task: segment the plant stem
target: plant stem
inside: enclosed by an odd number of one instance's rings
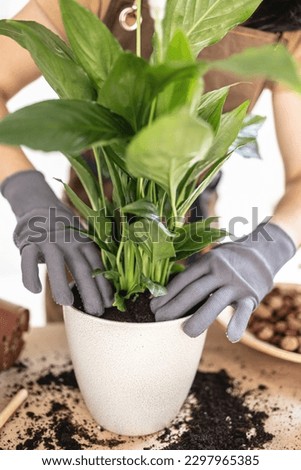
[[[144,185],[144,179],[142,178],[138,178],[137,180],[137,184],[136,193],[137,199],[141,199],[145,198]]]
[[[153,99],[151,106],[149,118],[148,125],[149,126],[151,125],[154,119],[156,110],[157,102],[157,97]]]
[[[157,58],[159,63],[163,62],[164,57],[163,48],[163,29],[162,20],[157,20],[159,19],[155,20],[155,29],[157,36]]]
[[[141,6],[142,0],[137,0],[136,4],[137,8],[136,19],[137,24],[136,35],[136,55],[139,57],[141,57]]]
[[[107,215],[105,198],[103,184],[101,167],[100,156],[97,148],[95,147],[93,147],[93,152],[96,164],[97,169],[98,179],[100,191],[100,202],[101,200],[102,209],[104,210],[105,216]]]

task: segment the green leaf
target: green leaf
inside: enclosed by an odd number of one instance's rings
[[[182,272],[185,271],[186,268],[185,265],[178,263],[173,263],[171,268],[170,270],[170,274],[177,274]]]
[[[167,294],[167,289],[163,286],[160,284],[154,282],[150,279],[142,275],[142,281],[150,292],[154,297],[158,297],[163,296]]]
[[[125,196],[123,191],[122,184],[119,172],[119,167],[115,163],[114,157],[116,156],[115,152],[111,148],[107,147],[102,149],[104,159],[107,166],[110,177],[112,183],[113,191],[113,202],[118,209],[125,204]]]
[[[102,250],[106,251],[106,255],[109,257],[113,257],[115,258],[114,254],[110,252],[110,249],[108,245],[99,238],[94,230],[87,230],[72,226],[74,227],[68,227],[71,229],[81,234],[86,236],[96,243],[101,250]]]
[[[128,136],[131,132],[126,122],[103,107],[95,103],[77,100],[51,100],[32,105],[19,110],[5,117],[0,123],[0,143],[11,145],[24,145],[33,149],[47,151],[60,151],[67,154],[78,153],[94,145],[99,144],[105,145]]]
[[[145,200],[140,199],[121,208],[121,212],[125,214],[130,214],[153,221],[164,231],[166,235],[173,237],[174,236],[163,223],[160,219],[158,211],[156,207],[152,202]]]
[[[220,170],[221,168],[231,155],[231,153],[228,153],[213,163],[212,164],[204,177],[199,185],[192,192],[189,196],[180,206],[178,212],[178,216],[184,218],[187,213],[194,202],[207,187]]]
[[[134,130],[137,131],[147,124],[149,118],[150,108],[153,100],[163,89],[171,83],[176,82],[180,83],[186,78],[194,77],[198,74],[202,73],[207,67],[206,63],[182,64],[184,63],[163,64],[152,66],[143,59],[129,52],[125,52],[119,57],[107,79],[103,86],[98,102],[113,112],[121,116],[129,122]]]
[[[165,59],[168,62],[185,61],[189,62],[194,63],[195,59],[190,46],[187,36],[182,29],[178,29],[175,33],[168,45],[167,48]]]
[[[76,173],[80,181],[83,186],[85,191],[88,196],[91,205],[94,210],[100,209],[99,198],[100,198],[99,187],[97,181],[93,172],[90,167],[81,155],[74,156],[65,154],[66,157],[70,163],[72,167]]]
[[[128,167],[133,176],[146,178],[154,181],[164,189],[170,195],[171,200],[175,201],[177,187],[186,171],[198,161],[204,159],[212,143],[213,138],[213,134],[210,126],[202,120],[191,116],[185,108],[178,112],[158,118],[154,123],[147,128],[142,130],[132,141],[128,147],[126,157]]]
[[[78,61],[100,90],[112,67],[122,51],[120,44],[106,26],[91,12],[73,0],[60,0],[61,11],[65,29],[73,51]]]
[[[7,36],[14,40],[21,46],[29,51],[36,64],[47,81],[60,98],[69,99],[83,99],[90,100],[94,99],[96,93],[89,78],[81,66],[77,64],[70,48],[55,34],[40,24],[30,21],[0,20],[0,34]]]
[[[105,271],[101,269],[95,269],[92,274],[93,279],[94,278],[100,275],[102,275],[107,279],[114,282],[115,285],[118,284],[119,280],[119,273],[116,271],[111,270],[107,271]]]
[[[126,311],[125,298],[118,292],[116,292],[114,297],[114,301],[113,306],[115,306],[119,311],[124,312]]]
[[[226,236],[228,234],[224,230],[212,228],[208,225],[208,221],[204,220],[184,225],[184,227],[178,230],[177,236],[174,240],[174,247],[176,251],[176,259],[179,260],[185,259],[195,253],[199,252],[206,247],[215,242]]]
[[[72,189],[68,184],[64,183],[61,179],[55,178],[55,180],[63,184],[65,190],[70,200],[81,216],[82,216],[86,219],[93,218],[97,216],[98,212],[92,209],[82,201],[82,200]]]
[[[112,229],[112,222],[104,216],[104,211],[100,210],[96,211],[92,209],[82,201],[82,199],[73,191],[71,187],[59,179],[55,178],[58,181],[62,183],[67,194],[72,203],[79,213],[86,221],[89,227],[88,233],[91,238],[92,231],[94,239],[96,235],[97,240],[101,240],[103,243],[107,243],[107,238],[111,235]],[[109,250],[109,243],[108,248]]]
[[[205,164],[208,170],[202,181],[193,191],[184,202],[180,201],[179,214],[180,217],[184,217],[194,202],[210,183],[231,154],[230,148],[237,136],[243,124],[248,108],[249,104],[248,100],[232,111],[222,115],[219,128],[212,145],[204,162],[202,162],[194,168],[195,175],[203,173]],[[189,173],[184,182],[181,182],[181,189],[183,192],[183,184],[189,184]]]
[[[222,157],[228,153],[230,147],[236,138],[240,130],[243,125],[243,122],[246,116],[249,104],[249,101],[246,101],[236,108],[230,112],[223,114],[221,118],[220,125],[212,146],[208,154],[209,160],[213,162]]]
[[[176,31],[180,28],[185,31],[195,56],[205,47],[217,42],[225,36],[228,31],[249,18],[259,5],[262,0],[200,0],[168,0],[164,25],[165,41],[169,42]]]
[[[226,59],[212,62],[208,64],[210,68],[215,69],[228,71],[246,77],[254,77],[261,76],[282,83],[297,92],[301,94],[301,77],[298,71],[297,63],[284,45],[278,44],[276,45],[267,45],[262,47],[250,48],[246,49],[241,53],[233,55]]]
[[[134,242],[140,246],[151,259],[153,263],[155,263],[163,259],[167,259],[175,257],[175,252],[171,238],[166,235],[165,231],[162,230],[159,225],[152,221],[146,219],[142,219],[137,221],[130,225],[130,230],[129,232],[130,240]]]
[[[224,87],[207,93],[202,96],[198,108],[198,116],[203,119],[211,125],[215,132],[217,132],[219,128],[222,113],[224,105],[229,93],[229,87]]]
[[[120,56],[103,86],[98,102],[113,112],[120,115],[127,120],[135,131],[142,126],[146,121],[154,91],[151,86],[148,76],[148,72],[149,66],[147,62],[131,53],[125,53]]]
[[[177,108],[182,107],[185,105],[190,105],[194,100],[196,93],[199,95],[203,86],[203,80],[200,79],[200,74],[192,75],[170,84],[159,94],[156,107],[156,116],[166,114]],[[194,58],[189,43],[185,34],[180,30],[175,33],[175,34],[168,46],[165,60],[168,63],[194,63]]]

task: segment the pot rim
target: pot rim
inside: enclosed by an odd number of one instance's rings
[[[78,314],[87,315],[91,321],[99,323],[100,322],[115,325],[119,327],[123,326],[124,327],[125,325],[130,328],[152,328],[150,327],[156,328],[159,326],[164,327],[172,324],[174,325],[183,323],[191,317],[193,316],[193,313],[187,316],[182,317],[175,319],[168,320],[164,321],[144,322],[139,323],[135,322],[121,322],[109,319],[105,319],[99,316],[92,315],[82,311],[73,306],[67,306],[63,305],[64,314],[69,310],[73,310]]]

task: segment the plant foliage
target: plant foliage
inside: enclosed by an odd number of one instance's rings
[[[230,30],[247,19],[260,4],[260,0],[168,0],[164,22],[155,21],[154,51],[149,61],[123,49],[106,27],[97,17],[73,0],[60,0],[61,11],[69,45],[46,28],[34,22],[7,20],[0,21],[0,33],[13,39],[29,51],[45,78],[57,93],[60,99],[38,103],[15,112],[0,121],[0,143],[22,145],[45,151],[61,151],[72,165],[84,187],[90,202],[89,207],[64,183],[65,188],[72,202],[86,222],[83,231],[100,246],[104,270],[93,272],[94,276],[102,274],[115,285],[115,304],[120,310],[124,310],[124,300],[148,289],[155,296],[164,295],[166,284],[171,276],[184,268],[178,263],[224,237],[225,233],[211,226],[210,221],[189,222],[187,215],[191,206],[234,151],[246,145],[256,150],[256,136],[263,119],[258,117],[247,118],[248,102],[225,114],[223,109],[229,91],[228,87],[204,94],[202,77],[209,69],[230,71],[245,76],[265,76],[273,80],[279,80],[297,92],[301,92],[301,81],[294,61],[283,46],[269,46],[245,51],[222,61],[205,62],[196,59],[199,52],[205,47],[218,41]],[[103,179],[104,167],[113,182],[113,200],[108,200],[104,192]],[[93,150],[97,171],[95,175],[80,154],[87,149]]]

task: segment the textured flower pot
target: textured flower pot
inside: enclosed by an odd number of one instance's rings
[[[188,394],[197,370],[205,341],[206,333],[197,338],[190,338],[182,331],[182,325],[187,318],[157,323],[134,323],[116,322],[87,315],[72,307],[64,307],[64,316],[67,336],[72,360],[78,384],[86,404],[95,420],[103,427],[112,432],[130,436],[151,434],[169,426],[180,410]]]

